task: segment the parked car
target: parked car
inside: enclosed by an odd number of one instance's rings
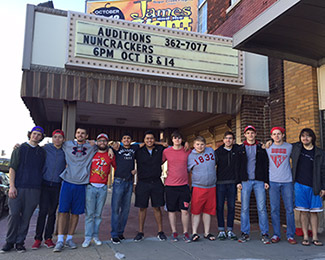
[[[7,174],[2,172],[0,172],[0,217],[6,212],[8,211],[8,200],[9,182],[9,178]]]

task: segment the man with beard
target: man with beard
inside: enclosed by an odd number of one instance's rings
[[[97,135],[97,140],[98,152],[93,156],[92,163],[90,173],[89,183],[86,189],[86,205],[85,228],[85,239],[82,245],[84,248],[89,246],[92,239],[98,246],[102,244],[98,237],[99,231],[99,227],[102,220],[101,217],[103,208],[105,204],[107,195],[107,185],[108,177],[110,173],[111,166],[116,167],[115,162],[115,158],[111,159],[107,153],[108,149],[108,136],[104,133]]]

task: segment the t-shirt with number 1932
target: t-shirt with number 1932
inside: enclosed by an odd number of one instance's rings
[[[192,186],[194,187],[207,188],[211,188],[216,186],[216,171],[215,164],[214,151],[211,147],[206,147],[203,153],[199,153],[194,150],[191,153],[188,158],[188,171],[192,171]]]

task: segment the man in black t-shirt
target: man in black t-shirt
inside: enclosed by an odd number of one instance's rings
[[[119,244],[121,240],[125,239],[123,235],[124,231],[127,221],[129,213],[133,186],[133,177],[135,166],[134,159],[135,161],[135,152],[139,149],[139,145],[135,144],[131,146],[132,136],[128,133],[124,133],[121,138],[121,143],[124,144],[117,149],[119,150],[114,150],[115,157],[116,163],[116,170],[114,175],[114,179],[112,196],[111,207],[112,211],[111,220],[111,240],[113,244]]]
[[[167,238],[162,229],[162,218],[161,207],[165,205],[164,198],[164,186],[161,180],[161,172],[162,156],[164,148],[163,146],[155,144],[154,132],[148,131],[144,134],[144,140],[145,146],[141,148],[136,152],[137,168],[137,183],[135,191],[136,198],[135,202],[135,206],[139,208],[139,231],[134,240],[135,242],[141,241],[144,237],[143,229],[147,211],[149,199],[150,198],[158,228],[158,239],[164,242]]]
[[[302,245],[309,246],[310,244],[308,236],[308,226],[310,221],[312,229],[312,243],[317,246],[322,246],[323,244],[318,238],[317,232],[318,230],[318,217],[317,212],[321,212],[323,211],[321,198],[325,195],[325,153],[315,145],[316,139],[315,133],[312,129],[306,128],[301,130],[298,143],[294,144],[291,156],[292,158],[292,167],[293,179],[295,182],[295,198],[296,210],[300,211],[301,215],[301,223],[304,239],[303,237]]]

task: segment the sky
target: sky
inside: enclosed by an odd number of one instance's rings
[[[0,156],[3,149],[6,155],[0,157],[10,158],[13,146],[17,143],[21,143],[27,141],[27,132],[31,130],[34,125],[28,110],[20,97],[20,92],[22,73],[22,63],[24,39],[26,8],[27,3],[36,5],[45,1],[40,0],[38,1],[13,0],[9,1],[1,1],[2,10],[0,18],[0,87],[0,107],[2,122],[0,128]],[[64,10],[69,10],[81,12],[85,11],[85,0],[53,0],[54,8]]]

